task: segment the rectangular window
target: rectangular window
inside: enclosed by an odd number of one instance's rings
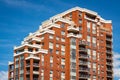
[[[61,45],[61,51],[65,51],[65,45]]]
[[[53,35],[49,35],[49,39],[53,39],[54,38]]]
[[[61,51],[61,55],[65,55],[65,51]]]
[[[80,18],[79,20],[79,24],[82,24],[82,20]]]
[[[61,64],[65,64],[65,59],[63,57],[61,60]]]
[[[61,35],[65,35],[65,31],[61,31]]]
[[[56,54],[59,54],[59,50],[56,50]]]
[[[59,37],[56,37],[56,40],[59,41]]]
[[[61,42],[65,42],[65,38],[61,38]]]
[[[50,56],[50,63],[53,63],[53,58],[54,57]]]
[[[53,49],[53,43],[51,42],[49,42],[49,48],[52,49]]]
[[[63,23],[61,23],[61,28],[64,28],[65,26],[65,24]]]
[[[87,32],[90,32],[90,27],[91,23],[89,22],[87,22]]]
[[[92,37],[92,43],[96,43],[96,37]]]
[[[59,48],[59,44],[56,44],[56,47]]]
[[[96,52],[97,51],[93,50],[93,60],[96,60]]]
[[[91,42],[90,36],[88,34],[87,39],[88,40],[86,41]]]
[[[88,57],[91,58],[91,50],[89,49],[87,49]]]

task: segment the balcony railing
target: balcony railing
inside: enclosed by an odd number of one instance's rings
[[[108,77],[112,78],[114,76],[111,74],[107,74],[107,78]]]
[[[87,49],[85,48],[80,48],[79,51],[82,52],[87,52]]]
[[[34,68],[35,67],[39,67],[39,63],[33,63]]]
[[[112,66],[112,62],[107,62],[107,66],[108,65]]]
[[[82,72],[89,72],[88,68],[79,68],[79,71]]]
[[[80,58],[88,59],[88,56],[86,55],[80,55],[79,59]]]
[[[112,57],[107,56],[106,58],[112,60]]]
[[[106,47],[108,48],[112,48],[112,46],[107,44]]]
[[[79,78],[87,79],[88,77],[88,75],[80,75]]]
[[[112,54],[111,50],[106,50],[106,53],[111,54]]]
[[[79,65],[86,65],[87,67],[88,63],[89,62],[79,62]]]
[[[113,71],[112,68],[107,68],[107,72],[108,71],[112,72]]]
[[[106,42],[107,41],[111,42],[113,40],[110,38],[106,38]]]
[[[69,26],[68,26],[67,30],[73,32],[78,32],[79,31],[79,27]]]
[[[88,42],[86,41],[81,41],[80,40],[79,45],[88,45]]]

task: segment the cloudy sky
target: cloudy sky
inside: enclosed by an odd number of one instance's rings
[[[98,12],[103,18],[112,20],[113,24],[113,41],[114,61],[114,70],[115,80],[118,80],[120,77],[120,46],[119,48],[120,42],[120,28],[119,30],[120,24],[120,7],[119,0],[0,0],[0,80],[7,80],[7,74],[8,66],[8,61],[12,61],[13,57],[13,46],[18,45],[20,44],[24,37],[28,35],[28,33],[33,32],[38,29],[41,22],[56,14],[57,14],[73,7],[77,6],[85,8]]]

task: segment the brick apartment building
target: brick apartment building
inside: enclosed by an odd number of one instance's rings
[[[74,7],[74,8],[68,10],[62,13],[56,15],[43,22],[42,23],[37,31],[33,33],[30,33],[29,36],[25,37],[20,46],[14,47],[14,61],[9,63],[8,80],[113,80],[113,62],[112,55],[113,57],[112,50],[112,23],[110,20],[106,20],[104,19],[97,13],[93,11],[83,8],[78,7]]]

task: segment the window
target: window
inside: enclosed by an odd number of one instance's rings
[[[54,71],[50,70],[50,77],[53,77],[53,72]],[[51,79],[50,78],[50,80],[51,80]]]
[[[70,12],[69,17],[72,18],[72,13],[71,14]]]
[[[59,37],[56,37],[56,40],[59,41]]]
[[[61,38],[61,42],[65,42],[65,38]]]
[[[71,52],[71,57],[72,59],[76,59],[76,49],[72,49]]]
[[[89,49],[87,49],[88,57],[91,58],[91,50]]]
[[[61,72],[61,79],[64,80],[65,78],[65,72]]]
[[[50,63],[53,63],[53,58],[54,57],[50,56]]]
[[[61,60],[61,64],[64,65],[65,65],[65,59],[63,57]]]
[[[90,32],[91,23],[89,22],[87,22],[87,32]]]
[[[44,64],[44,55],[41,55],[42,67]]]
[[[53,49],[53,43],[51,42],[49,42],[49,48]]]
[[[81,18],[80,20],[79,18],[79,24],[83,23],[82,22]]]
[[[61,51],[61,55],[65,55],[65,51]]]
[[[87,41],[90,42],[91,41],[90,36],[89,34],[87,37]]]
[[[96,37],[92,37],[92,43],[96,43]]]
[[[61,35],[65,35],[65,31],[61,31]]]
[[[59,44],[56,44],[57,49],[59,46]]]
[[[96,60],[96,52],[97,51],[93,50],[93,60]]]
[[[92,25],[92,33],[95,34],[96,34],[96,24],[94,22]]]
[[[53,39],[53,35],[49,35],[49,39]]]
[[[65,24],[63,23],[61,23],[61,27],[64,28],[65,26]]]
[[[93,68],[97,69],[96,68],[96,63],[93,63]]]
[[[59,54],[59,50],[56,50],[56,54]]]
[[[61,45],[61,51],[65,51],[65,45]]]

